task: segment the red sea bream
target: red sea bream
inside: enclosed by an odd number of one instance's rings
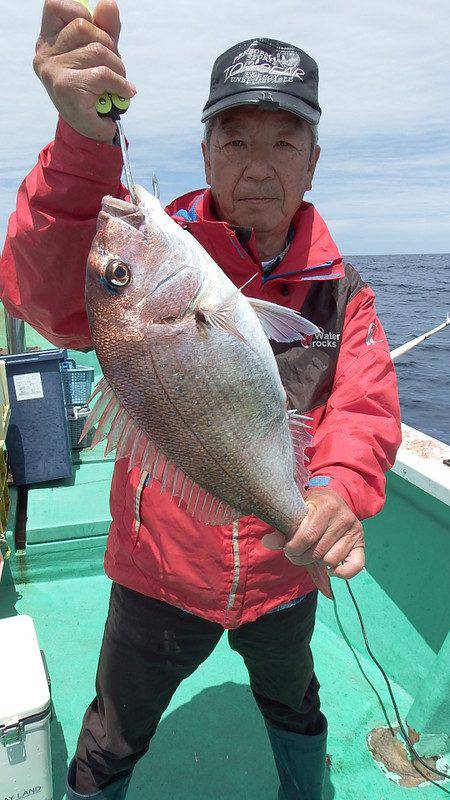
[[[243,295],[198,242],[164,212],[158,200],[139,187],[135,187],[138,205],[105,196],[87,266],[86,305],[92,338],[104,375],[96,391],[97,399],[85,430],[98,423],[94,443],[107,436],[107,452],[116,448],[116,459],[129,457],[129,468],[139,466],[194,517],[213,526],[230,522],[240,516],[254,514],[290,539],[307,511],[302,495],[307,478],[304,450],[311,441],[304,418],[286,409],[284,391],[269,340],[292,341],[317,332],[317,327],[290,309]],[[325,568],[314,564],[307,567],[316,584],[329,596],[329,582]]]

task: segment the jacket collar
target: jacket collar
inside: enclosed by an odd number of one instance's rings
[[[344,276],[342,257],[322,217],[311,203],[303,201],[292,219],[295,234],[290,247],[284,258],[269,275],[263,277],[263,284],[278,279],[289,282],[338,279]],[[257,250],[254,232],[233,228],[227,223],[217,217],[210,189],[193,191],[172,202],[166,209],[176,220],[186,225],[195,236],[197,224],[208,229],[209,237],[216,239],[225,233],[228,240],[233,232],[257,267],[262,268]]]

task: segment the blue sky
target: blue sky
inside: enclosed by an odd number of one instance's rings
[[[215,57],[233,43],[256,36],[267,36],[295,43],[311,54],[319,63],[322,116],[319,133],[322,151],[313,191],[307,196],[323,214],[343,254],[450,252],[450,52],[447,35],[450,28],[450,7],[447,0],[436,0],[427,6],[415,0],[391,2],[320,2],[301,4],[292,0],[230,0],[217,4],[203,0],[167,0],[163,3],[121,0],[122,32],[120,48],[130,78],[139,90],[124,120],[135,180],[149,185],[152,169],[159,175],[163,201],[204,184],[199,142],[203,133],[199,117],[208,93],[210,70]],[[57,113],[31,68],[35,41],[40,27],[41,1],[11,2],[3,19],[0,67],[2,78],[2,145],[0,159],[0,231],[2,238],[20,179],[33,166],[38,152],[53,136]]]

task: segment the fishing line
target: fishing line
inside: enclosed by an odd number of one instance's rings
[[[450,776],[449,774],[429,766],[418,754],[409,738],[402,721],[394,694],[388,677],[383,667],[373,653],[370,646],[361,612],[348,580],[349,579],[345,579],[346,586],[355,607],[363,636],[366,649],[370,657],[380,672],[387,686],[401,734],[409,751],[410,755],[426,768],[428,771],[448,779]],[[441,784],[426,776],[417,766],[412,759],[411,764],[416,770],[426,781],[431,783],[450,796],[450,791]],[[387,714],[378,692],[372,686],[384,712],[386,719]],[[391,726],[388,721],[389,728],[393,736],[395,735]],[[337,610],[336,599],[333,592],[333,599]],[[347,644],[352,649],[349,641],[344,637]]]

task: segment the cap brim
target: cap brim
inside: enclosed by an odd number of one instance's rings
[[[260,105],[269,110],[275,111],[280,110],[288,111],[305,120],[311,124],[318,124],[321,115],[320,111],[312,108],[305,102],[290,94],[269,88],[271,89],[265,89],[251,90],[233,94],[214,103],[210,107],[205,107],[201,118],[201,122],[205,122],[212,117],[221,112],[229,109],[244,105]],[[271,99],[262,98],[263,91],[266,94],[270,92]]]

